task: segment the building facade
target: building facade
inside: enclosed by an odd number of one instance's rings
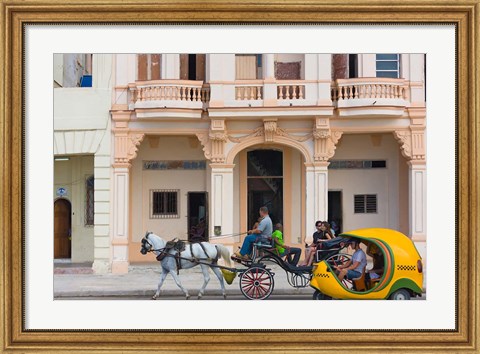
[[[126,273],[130,264],[155,260],[139,254],[141,239],[148,229],[166,238],[199,239],[225,244],[235,251],[257,218],[259,206],[268,205],[273,222],[283,223],[286,244],[302,247],[311,237],[316,219],[334,222],[341,232],[364,227],[384,227],[399,230],[413,239],[424,258],[426,240],[425,59],[423,54],[118,54],[85,56],[85,67],[91,66],[91,87],[65,87],[58,83],[55,92],[55,225],[56,239],[62,240],[59,230],[70,214],[71,261],[91,261],[96,272]],[[56,59],[58,66],[72,59],[60,55]],[[60,208],[68,201],[72,212]],[[58,75],[67,71],[57,68]]]

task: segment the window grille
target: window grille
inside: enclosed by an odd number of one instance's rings
[[[360,195],[354,195],[354,213],[377,213],[377,195],[373,194],[364,194]]]
[[[92,175],[86,179],[85,186],[85,223],[84,221],[85,226],[94,226],[94,176]]]
[[[376,54],[376,77],[395,78],[399,78],[399,70],[400,58],[399,54]]]
[[[151,190],[150,197],[150,217],[155,219],[156,218],[166,219],[167,218],[179,218],[179,209],[178,196],[179,190]]]

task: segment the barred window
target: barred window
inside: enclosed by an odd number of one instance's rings
[[[151,190],[150,197],[150,218],[179,218],[179,209],[178,196],[179,190]]]
[[[354,195],[354,213],[377,213],[377,195],[373,194],[365,194],[361,195]]]
[[[92,175],[86,179],[85,186],[85,192],[85,223],[84,221],[85,226],[94,226],[94,176]]]

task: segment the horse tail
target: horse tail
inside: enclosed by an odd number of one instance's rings
[[[226,264],[230,267],[231,265],[230,253],[228,249],[224,246],[220,244],[217,244],[216,246],[222,258],[224,259]]]

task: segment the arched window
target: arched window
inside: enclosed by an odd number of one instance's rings
[[[94,176],[92,175],[86,179],[85,187],[85,226],[94,226]]]

